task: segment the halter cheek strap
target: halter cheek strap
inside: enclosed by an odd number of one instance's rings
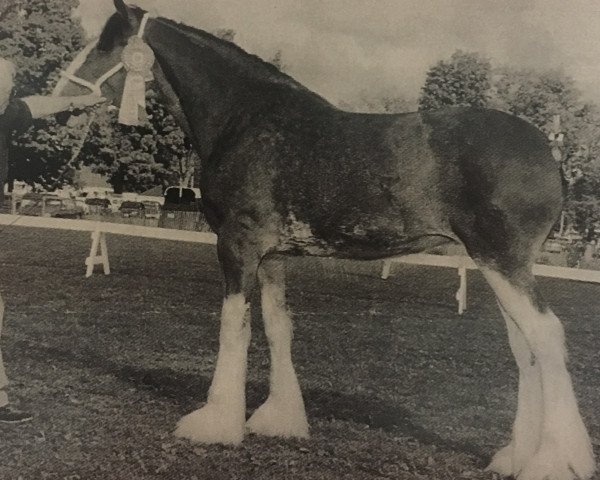
[[[101,86],[110,78],[123,68],[123,64],[124,63],[120,62],[97,79],[95,83],[90,82],[70,72],[70,68],[66,71],[62,72],[62,76],[74,83],[78,84],[87,88],[91,90],[95,95],[102,96]],[[83,59],[85,61],[91,49],[87,53]],[[97,42],[93,42],[92,47],[94,47]]]
[[[75,58],[66,70],[61,73],[62,78],[58,83],[54,90],[53,95],[60,95],[61,92],[65,85],[64,79],[72,82],[87,88],[93,93],[99,96],[102,96],[101,86],[110,78],[122,69],[124,66],[123,62],[119,62],[113,67],[97,79],[94,83],[77,76],[75,73],[85,62],[91,51],[97,46],[98,40],[87,45]],[[138,30],[137,37],[142,38],[150,15],[146,12],[142,19]]]

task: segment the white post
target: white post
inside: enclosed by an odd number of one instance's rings
[[[559,238],[561,238],[564,236],[565,228],[565,214],[564,209],[561,213],[560,220],[559,234]]]
[[[95,259],[99,244],[100,234],[99,229],[91,233],[92,242],[89,256],[86,258],[85,263],[87,267],[86,270],[86,278],[90,278],[93,273],[95,263]]]
[[[381,278],[385,280],[385,279],[389,278],[390,273],[392,264],[392,260],[390,259],[386,259],[388,260],[384,260],[382,272],[381,274]]]
[[[467,305],[467,270],[465,266],[458,266],[458,274],[460,278],[460,285],[458,290],[456,294],[456,299],[458,302],[458,312],[461,316],[466,309]]]
[[[101,264],[105,275],[110,274],[110,269],[106,239],[106,234],[98,229],[97,229],[91,233],[92,242],[89,256],[85,259],[86,269],[86,278],[92,277],[93,272],[95,264]],[[100,253],[98,256],[98,250],[100,247]]]
[[[552,131],[549,135],[549,137],[552,154],[555,160],[560,163],[564,160],[563,157],[564,135],[561,131],[561,119],[560,115],[553,115],[553,122]]]
[[[103,270],[105,275],[110,275],[110,269],[106,239],[106,232],[100,232],[100,242],[101,258],[101,262],[103,266]]]

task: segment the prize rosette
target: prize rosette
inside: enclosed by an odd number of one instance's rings
[[[147,121],[145,106],[145,82],[153,79],[151,69],[154,63],[154,54],[152,50],[141,38],[135,36],[130,38],[128,44],[124,49],[122,53],[122,62],[127,73],[123,93],[119,117],[119,122],[123,124],[136,126]]]

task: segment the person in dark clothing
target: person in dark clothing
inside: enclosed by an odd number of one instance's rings
[[[31,96],[20,99],[12,98],[16,70],[12,62],[0,58],[0,201],[2,201],[4,189],[8,177],[9,155],[9,148],[14,132],[23,131],[31,125],[33,120],[74,108],[83,108],[95,105],[105,100],[101,96],[91,95],[72,97]],[[9,402],[6,390],[8,382],[2,359],[2,354],[0,349],[0,423],[21,423],[32,419],[32,415],[13,407]],[[4,314],[4,303],[0,295],[0,332],[1,334]]]
[[[19,99],[14,99],[7,104],[0,117],[0,202],[4,201],[4,188],[6,184],[8,176],[10,143],[14,132],[21,132],[27,129],[32,123],[32,115],[30,110],[26,103]]]

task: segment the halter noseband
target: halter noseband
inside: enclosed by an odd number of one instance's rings
[[[106,81],[120,71],[124,66],[122,61],[117,64],[101,76],[93,83],[80,77],[75,74],[75,71],[81,67],[93,49],[97,46],[98,40],[96,40],[85,47],[77,56],[65,71],[61,71],[61,76],[72,82],[87,88],[93,93],[99,96],[102,96],[101,87]],[[142,39],[149,16],[149,12],[146,12],[141,21],[137,36]]]

